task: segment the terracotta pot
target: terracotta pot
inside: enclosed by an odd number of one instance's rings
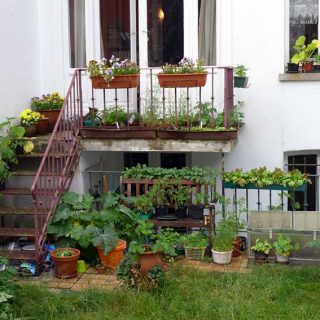
[[[48,125],[47,132],[52,132],[56,123],[61,110],[44,110],[40,112],[42,115],[49,119],[48,121]]]
[[[311,61],[312,62],[307,62],[302,64],[302,68],[303,72],[312,72],[313,70],[313,62]]]
[[[54,272],[56,277],[61,278],[71,278],[77,276],[77,262],[80,256],[80,250],[72,248],[60,248],[53,250],[50,254],[52,259],[54,263]],[[57,254],[62,251],[64,251],[67,250],[73,252],[73,256],[63,257],[59,257]]]
[[[238,257],[240,254],[240,249],[241,239],[236,238],[233,242],[233,246],[232,257]]]
[[[149,272],[154,266],[159,265],[164,269],[166,269],[166,267],[165,263],[161,260],[159,252],[155,253],[154,253],[150,251],[146,251],[145,253],[141,255],[138,262],[140,265],[140,271],[145,274]]]
[[[118,266],[122,259],[124,254],[124,250],[126,249],[126,241],[119,239],[118,242],[117,246],[106,255],[104,255],[103,250],[99,247],[97,247],[99,257],[102,262],[104,266],[104,267],[114,269]]]
[[[42,118],[41,118],[37,124],[37,133],[40,135],[46,134],[48,129],[49,119],[49,118],[44,117]]]
[[[96,270],[98,274],[104,274],[105,270],[105,268],[103,264],[101,263],[102,264],[97,264],[96,266]]]
[[[200,73],[178,74],[169,74],[159,73],[158,75],[158,79],[160,87],[165,88],[172,88],[197,87],[201,87],[205,86],[207,78],[207,73]]]
[[[108,84],[102,76],[94,77],[91,78],[92,83],[92,87],[96,89],[106,89],[127,88],[133,88],[137,87],[138,79],[139,75],[137,74],[134,74],[130,75],[121,75],[115,76]]]
[[[37,132],[37,125],[33,124],[29,126],[23,126],[24,130],[25,128],[25,132],[24,136],[27,137],[32,137],[36,136]]]

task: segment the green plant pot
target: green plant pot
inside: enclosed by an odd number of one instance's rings
[[[140,214],[140,218],[143,220],[147,220],[151,218],[153,214],[154,213],[150,212],[148,213],[142,213]]]
[[[239,88],[247,88],[248,81],[248,77],[240,77],[234,76],[234,87]]]

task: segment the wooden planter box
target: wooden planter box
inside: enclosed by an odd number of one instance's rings
[[[205,86],[207,78],[207,73],[201,73],[179,74],[169,74],[159,73],[158,75],[158,79],[160,87],[165,88],[175,88],[196,87],[201,87]]]
[[[84,138],[110,139],[156,139],[156,129],[140,127],[128,127],[130,128],[113,129],[107,128],[109,129],[103,128],[80,128],[80,135]]]
[[[91,78],[92,83],[92,87],[96,89],[107,89],[128,88],[133,88],[137,87],[138,79],[139,74],[134,74],[130,75],[121,75],[115,76],[108,84],[102,76],[94,77]]]
[[[157,131],[158,138],[165,139],[198,140],[230,140],[237,139],[237,135],[238,131],[200,131],[196,132],[198,131],[168,130],[161,130],[161,129]]]

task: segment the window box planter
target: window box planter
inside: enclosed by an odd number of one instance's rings
[[[170,139],[193,140],[230,140],[237,139],[237,135],[238,131],[237,130],[223,131],[197,131],[177,130],[173,130],[159,129],[157,133],[158,137],[158,138],[165,139]]]
[[[108,83],[102,76],[92,77],[91,79],[92,83],[92,87],[95,89],[107,89],[128,88],[135,88],[137,87],[138,79],[139,74],[131,74],[127,75],[120,75],[116,76]]]
[[[175,88],[196,87],[201,87],[205,86],[207,78],[207,73],[199,73],[177,74],[171,74],[159,73],[158,75],[158,79],[160,87],[165,88]]]
[[[247,88],[248,82],[248,77],[244,77],[234,76],[234,87],[239,88]]]
[[[156,129],[144,127],[133,127],[117,129],[113,126],[112,128],[105,128],[107,127],[93,128],[86,127],[80,129],[80,135],[84,138],[110,139],[156,139],[157,135],[156,134]]]

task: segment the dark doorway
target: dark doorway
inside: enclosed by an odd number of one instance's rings
[[[164,168],[175,168],[180,169],[184,167],[186,167],[186,154],[182,153],[161,153],[161,167]]]
[[[124,155],[124,168],[128,167],[129,168],[136,166],[138,164],[144,165],[142,164],[148,165],[148,153],[146,152],[141,153],[139,152],[125,152]]]

